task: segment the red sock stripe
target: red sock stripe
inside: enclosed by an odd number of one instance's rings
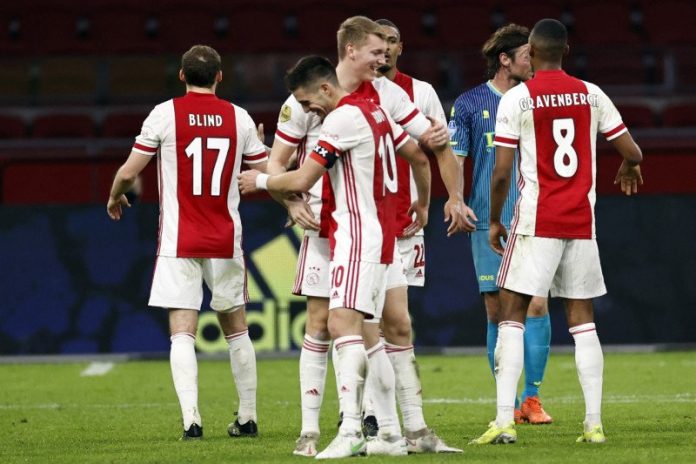
[[[363,340],[361,338],[359,339],[353,339],[342,342],[335,345],[335,348],[338,350],[350,345],[361,344],[363,344]]]
[[[499,329],[504,327],[508,327],[517,328],[521,330],[524,330],[525,326],[521,323],[513,321],[502,321],[499,325]]]
[[[406,346],[390,345],[385,345],[385,349],[387,353],[403,352],[413,350],[413,345]]]
[[[381,351],[385,350],[385,348],[383,344],[379,344],[374,347],[370,349],[367,353],[368,358],[372,356],[372,355]]]
[[[240,338],[248,334],[248,329],[244,331],[226,336],[225,337],[226,340],[229,341],[235,340]]]
[[[170,340],[172,340],[177,337],[184,336],[190,337],[191,339],[195,340],[196,338],[195,334],[184,332],[177,332],[170,337]]]
[[[304,339],[303,346],[303,348],[310,349],[308,350],[319,352],[328,352],[330,344],[328,342],[324,344],[318,344],[306,339]]]
[[[569,329],[569,333],[574,336],[580,334],[589,332],[596,331],[596,328],[593,323],[592,327],[588,327],[584,328],[574,327]]]

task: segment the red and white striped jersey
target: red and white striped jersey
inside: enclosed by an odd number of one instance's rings
[[[258,139],[254,122],[245,110],[212,94],[188,92],[185,96],[169,100],[155,107],[146,119],[132,150],[147,155],[158,155],[158,178],[160,202],[160,214],[158,255],[173,257],[230,258],[242,255],[242,228],[238,211],[239,195],[237,176],[242,162],[252,164],[265,161],[267,157],[264,146]]]
[[[498,106],[494,144],[519,149],[519,165],[518,184],[520,196],[516,205],[511,231],[515,234],[557,238],[588,239],[595,237],[594,205],[596,200],[596,140],[598,131],[610,141],[627,131],[619,113],[609,98],[598,86],[575,78],[560,70],[536,71],[534,78],[513,88],[504,94]]]
[[[362,96],[381,106],[389,115],[413,137],[418,138],[430,127],[430,123],[416,107],[402,88],[383,77],[370,81],[363,82],[354,93]],[[319,117],[313,113],[305,113],[301,106],[291,94],[280,111],[276,134],[278,140],[293,147],[297,147],[298,157],[298,163],[301,164],[316,143],[322,123]],[[320,232],[306,230],[305,235],[317,235],[328,238],[330,209],[331,199],[327,197],[329,192],[325,183],[326,176],[321,179],[310,189],[308,202],[321,227]]]
[[[414,78],[397,70],[393,83],[394,82],[404,90],[415,105],[425,116],[429,116],[447,125],[446,117],[441,103],[433,87],[429,83]],[[395,206],[397,217],[396,225],[398,236],[414,219],[407,214],[409,207],[418,198],[416,186],[409,163],[399,156],[397,162],[397,170],[399,186],[395,200]],[[421,229],[415,235],[423,235],[425,230]]]
[[[386,199],[388,194],[397,188],[395,151],[409,139],[400,126],[396,125],[383,109],[355,94],[351,94],[343,98],[335,109],[325,119],[317,145],[310,156],[328,169],[333,204],[329,237],[332,260],[389,264],[393,259],[395,240],[393,221],[394,217]]]

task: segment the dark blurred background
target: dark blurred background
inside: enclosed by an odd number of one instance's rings
[[[335,33],[341,21],[354,14],[391,19],[401,28],[405,48],[398,68],[435,86],[447,114],[455,96],[483,81],[484,64],[478,49],[496,28],[511,21],[530,27],[544,16],[560,19],[569,28],[571,52],[564,66],[569,73],[600,85],[616,104],[630,130],[643,149],[645,185],[638,198],[621,198],[612,182],[620,158],[599,141],[597,226],[608,295],[596,301],[600,337],[608,343],[696,343],[696,250],[693,244],[696,222],[696,1],[573,0],[383,1],[256,0],[250,1],[35,0],[0,4],[0,336],[0,354],[167,351],[168,343],[165,312],[145,309],[156,246],[157,186],[154,162],[144,173],[142,197],[121,223],[110,223],[104,209],[114,171],[125,159],[147,113],[155,104],[185,92],[177,77],[180,55],[195,43],[210,44],[222,54],[224,79],[217,94],[246,108],[257,123],[265,123],[267,145],[272,143],[279,108],[287,95],[282,82],[283,73],[301,56],[318,52],[336,61]],[[468,237],[445,238],[441,223],[442,185],[437,182],[427,239],[428,284],[411,292],[417,345],[424,346],[485,345],[485,318],[473,274]],[[245,248],[250,259],[252,334],[261,350],[284,350],[296,347],[303,320],[302,301],[288,296],[293,277],[298,234],[282,230],[283,211],[268,199],[244,200]],[[571,342],[558,301],[551,304],[555,344]],[[203,323],[200,349],[216,349],[219,332]]]

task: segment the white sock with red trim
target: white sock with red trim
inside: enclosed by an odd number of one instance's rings
[[[331,357],[333,369],[335,377],[335,382],[337,393],[337,397],[339,401],[339,409],[340,407],[342,394],[341,393],[339,371],[338,353],[336,349],[336,342],[334,341],[331,345]]]
[[[497,410],[496,423],[497,427],[503,427],[514,421],[514,410],[517,387],[524,363],[524,324],[512,321],[501,321],[498,327],[498,337],[495,352],[495,364],[497,399]]]
[[[362,336],[356,335],[338,337],[334,342],[338,358],[333,360],[338,367],[339,387],[341,394],[340,399],[340,410],[343,414],[343,420],[339,432],[343,434],[353,434],[361,432],[361,415],[363,391],[368,367],[368,362]]]
[[[417,363],[412,345],[403,346],[385,343],[385,348],[395,373],[396,394],[403,420],[404,429],[408,432],[417,432],[427,428],[423,413],[422,400],[422,388],[419,376]]]
[[[575,341],[575,356],[576,366],[585,401],[586,409],[585,422],[588,428],[601,424],[601,409],[604,359],[601,346],[594,323],[586,323],[568,329]]]
[[[374,412],[378,423],[380,435],[396,437],[401,436],[401,434],[396,406],[395,389],[395,376],[393,368],[385,351],[384,345],[380,342],[371,348],[366,352],[368,358],[369,370],[365,389],[370,391]]]
[[[229,347],[230,360],[232,372],[239,398],[238,416],[237,419],[240,424],[244,424],[251,420],[257,421],[256,406],[257,377],[255,352],[247,330],[229,335],[225,337]]]
[[[181,332],[171,335],[170,362],[174,386],[179,400],[182,413],[184,430],[188,430],[192,423],[202,425],[201,417],[198,408],[198,392],[197,377],[198,373],[195,349],[195,335],[190,333]]]
[[[305,334],[300,357],[300,376],[301,398],[302,422],[301,434],[312,433],[320,433],[319,420],[325,385],[330,341],[317,339]]]

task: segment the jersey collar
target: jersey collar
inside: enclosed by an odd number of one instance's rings
[[[486,83],[486,84],[491,91],[498,96],[502,97],[503,95],[504,94],[493,85],[492,81],[488,80]]]

